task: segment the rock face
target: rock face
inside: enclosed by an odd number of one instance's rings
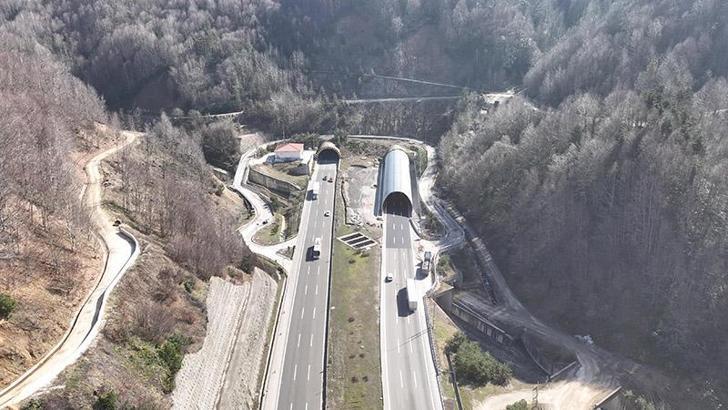
[[[182,367],[176,378],[176,387],[173,393],[173,409],[217,408],[252,408],[257,398],[257,384],[265,355],[265,346],[268,324],[272,314],[276,292],[276,284],[266,273],[256,269],[252,281],[241,285],[235,285],[215,277],[211,279],[210,288],[207,299],[208,319],[207,333],[203,346],[199,352],[185,356]]]

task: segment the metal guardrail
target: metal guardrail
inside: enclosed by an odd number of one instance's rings
[[[268,351],[266,359],[266,363],[262,377],[260,380],[260,387],[258,397],[258,404],[259,408],[262,408],[262,404],[266,393],[266,383],[272,362],[272,356],[273,346],[276,336],[277,329],[280,319],[283,301],[286,294],[287,288],[288,275],[282,270],[284,272],[282,281],[279,285],[281,288],[280,296],[277,302],[277,308],[275,314],[275,319],[268,343]]]
[[[451,378],[455,394],[457,404],[459,410],[463,410],[462,399],[459,390],[459,386],[457,382],[456,372],[454,367],[453,367],[449,353],[446,353],[446,359],[447,357],[449,371]]]
[[[441,376],[440,367],[438,364],[437,355],[435,344],[435,340],[433,330],[433,325],[432,320],[430,316],[428,305],[426,302],[423,311],[424,310],[425,314],[428,338],[430,339],[430,351],[432,358],[437,382],[438,396],[440,400],[441,408],[444,408],[444,405],[442,393],[440,386],[440,380]],[[432,288],[426,293],[425,297],[429,297],[432,292]]]
[[[603,405],[604,405],[611,400],[618,394],[621,392],[622,386],[618,387],[612,391],[603,399],[594,406],[594,409],[601,409]]]

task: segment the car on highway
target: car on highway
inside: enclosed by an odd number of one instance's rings
[[[325,174],[322,179],[324,181],[328,180],[327,179],[327,177]]]
[[[325,211],[324,214],[325,217],[329,217],[330,215],[330,211]]]
[[[328,182],[333,182],[333,177],[329,176],[328,178]]]
[[[392,273],[387,273],[385,277],[385,282],[387,282],[387,283],[392,281],[393,280],[393,276]]]

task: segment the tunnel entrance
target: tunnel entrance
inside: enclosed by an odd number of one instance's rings
[[[317,152],[317,161],[320,163],[338,163],[341,156],[340,150],[333,142],[329,141],[325,141],[321,143]]]
[[[318,163],[334,163],[338,162],[340,158],[339,153],[335,150],[331,148],[326,148],[319,151],[318,156]]]
[[[411,217],[412,211],[412,204],[406,194],[399,192],[393,192],[384,199],[383,206],[384,213],[394,214],[409,217]]]

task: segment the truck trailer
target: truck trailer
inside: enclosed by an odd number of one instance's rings
[[[407,285],[406,290],[407,292],[408,304],[410,311],[414,312],[417,309],[419,300],[415,280],[411,278],[407,280]]]
[[[317,259],[320,257],[321,249],[321,238],[315,238],[314,244],[311,249],[311,258],[313,259]]]

